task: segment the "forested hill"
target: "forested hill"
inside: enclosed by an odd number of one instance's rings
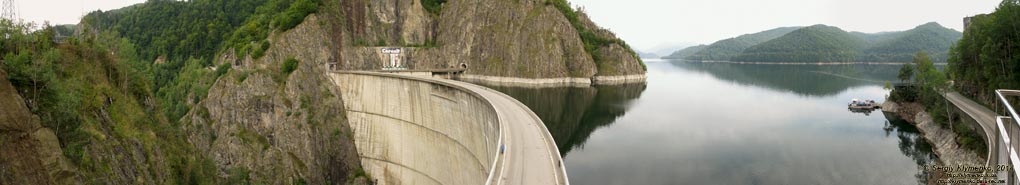
[[[880,39],[868,48],[864,50],[862,54],[857,60],[862,61],[885,62],[896,62],[911,61],[915,53],[919,51],[923,51],[930,54],[933,61],[945,62],[947,54],[952,45],[962,37],[962,33],[942,26],[936,23],[932,22],[917,27],[913,29],[902,32],[893,33],[886,39]]]
[[[705,48],[691,55],[684,58],[690,60],[728,60],[733,57],[739,55],[744,49],[781,36],[800,28],[798,27],[782,27],[751,34],[747,34],[732,38],[721,40],[711,44]]]
[[[152,0],[144,3],[105,12],[99,11],[89,13],[82,20],[83,29],[90,29],[92,33],[109,33],[122,38],[136,46],[139,59],[154,63],[151,75],[155,83],[152,90],[160,95],[164,100],[168,116],[174,120],[184,115],[189,109],[183,100],[204,98],[205,87],[195,86],[196,77],[180,79],[180,75],[193,74],[185,69],[188,63],[194,63],[193,70],[212,66],[215,58],[223,49],[232,48],[259,57],[269,45],[266,39],[273,30],[284,30],[292,28],[303,21],[305,16],[316,11],[319,4],[318,0],[257,0],[245,1],[223,0],[205,0],[183,1]],[[188,92],[198,90],[199,94]]]
[[[347,126],[339,96],[322,84],[329,83],[317,63],[298,61],[309,48],[294,49],[270,44],[270,40],[297,42],[315,23],[301,24],[321,7],[319,0],[194,0],[188,1],[151,0],[117,10],[90,13],[76,26],[42,26],[0,19],[0,33],[9,37],[0,41],[0,110],[0,119],[15,117],[14,121],[0,122],[0,146],[15,147],[0,153],[0,166],[18,167],[18,171],[0,169],[0,184],[352,184],[367,184],[352,140],[339,134],[352,132]],[[261,60],[261,66],[238,68],[220,58],[238,53],[256,59],[263,53],[286,53],[271,60]],[[272,128],[260,127],[253,123],[272,123]]]
[[[221,42],[227,37],[251,15],[259,5],[264,4],[267,0],[234,1],[226,0],[199,0],[194,2],[174,1],[152,1],[106,12],[98,11],[88,14],[84,20],[92,28],[107,31],[115,31],[121,36],[132,41],[141,48],[152,48],[139,50],[144,59],[154,60],[157,56],[165,55],[173,61],[185,60],[189,57],[211,57],[217,50]]]
[[[961,38],[962,34],[958,31],[946,28],[934,22],[918,26],[910,30],[905,31],[872,33],[848,32],[832,26],[818,25],[795,29],[783,34],[761,42],[743,47],[722,47],[738,45],[732,40],[741,38],[721,40],[694,54],[681,57],[672,56],[663,58],[693,60],[716,60],[750,62],[909,62],[917,52],[924,51],[931,54],[933,62],[946,62],[947,52],[954,43]]]
[[[730,59],[736,61],[773,62],[848,62],[853,61],[857,51],[864,45],[864,41],[836,27],[821,25],[815,25],[808,27],[802,28],[775,39],[750,47],[737,56]]]
[[[692,46],[676,51],[671,54],[667,56],[661,57],[664,59],[683,59],[687,57],[695,54],[706,48],[708,48],[708,45],[699,45],[697,46]]]

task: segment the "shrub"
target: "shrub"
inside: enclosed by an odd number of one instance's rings
[[[311,0],[299,0],[294,3],[285,11],[277,15],[275,19],[277,23],[278,27],[281,31],[285,31],[293,28],[302,22],[307,15],[317,12],[318,2]]]
[[[297,69],[299,61],[297,59],[291,58],[289,58],[285,60],[281,67],[281,71],[285,74],[289,75],[291,73],[295,70]]]
[[[918,92],[918,87],[913,85],[904,85],[902,86],[895,86],[893,90],[890,94],[889,100],[896,102],[914,102],[917,100]]]
[[[310,100],[308,96],[305,96],[303,95],[299,97],[300,105],[301,109],[308,109],[310,106]]]
[[[263,56],[270,46],[270,42],[269,44],[268,40],[262,40],[259,45],[258,47],[254,48],[254,50],[252,53],[252,58],[255,59],[261,58]]]
[[[421,0],[421,2],[423,6],[426,10],[427,11],[434,16],[439,16],[441,12],[443,3],[447,2],[445,1],[447,0]]]
[[[249,74],[249,72],[241,72],[237,78],[236,79],[237,82],[239,83],[243,83],[245,81]]]
[[[229,62],[225,62],[217,67],[215,72],[216,78],[217,78],[225,74],[231,69],[231,65]]]
[[[227,184],[251,184],[250,179],[250,172],[251,171],[246,168],[240,167],[233,167],[228,170],[228,173]]]

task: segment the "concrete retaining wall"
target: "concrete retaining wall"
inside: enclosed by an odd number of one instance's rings
[[[332,73],[331,78],[342,90],[342,94],[349,121],[354,132],[354,140],[364,168],[378,184],[443,184],[447,185],[474,184],[484,184],[492,167],[499,143],[499,133],[498,116],[490,103],[473,92],[442,82],[425,79],[382,74],[358,73]]]
[[[527,78],[509,77],[491,76],[467,74],[461,74],[452,78],[463,81],[482,84],[500,86],[523,87],[559,87],[568,86],[585,87],[593,85],[614,85],[645,82],[647,78],[646,74],[611,76],[596,76],[589,78],[566,77],[564,78]]]
[[[636,75],[631,75],[609,76],[597,76],[593,77],[593,83],[600,85],[616,85],[632,83],[638,83],[647,81],[647,76],[644,74],[638,74]]]

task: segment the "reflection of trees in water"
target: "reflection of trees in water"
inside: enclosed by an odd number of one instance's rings
[[[555,140],[563,157],[571,150],[577,147],[581,147],[594,131],[601,127],[610,125],[618,118],[625,114],[631,101],[637,99],[645,89],[646,84],[638,84],[586,87],[523,88],[519,87],[489,87],[514,97],[526,105],[539,116],[548,128]]]
[[[881,85],[886,81],[896,82],[895,77],[900,66],[896,65],[774,65],[752,64],[716,63],[705,63],[672,61],[672,65],[680,68],[707,73],[718,79],[734,82],[738,84],[762,87],[779,91],[789,91],[800,95],[811,96],[825,96],[834,95],[852,87],[868,85]]]
[[[924,139],[915,126],[912,125],[892,114],[886,113],[885,116],[888,119],[884,128],[887,137],[894,132],[899,140],[899,149],[904,155],[911,158],[918,166],[918,171],[915,175],[919,184],[927,184],[931,174],[923,169],[924,167],[934,163],[937,161],[937,157],[933,152],[932,146]]]
[[[866,116],[870,116],[870,114],[875,110],[873,109],[859,109],[849,108],[848,110],[853,113],[860,113],[865,115]]]

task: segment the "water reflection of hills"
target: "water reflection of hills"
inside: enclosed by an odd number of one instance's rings
[[[886,81],[895,82],[900,65],[774,65],[756,64],[710,63],[672,61],[671,64],[679,68],[702,72],[722,80],[734,82],[738,84],[755,86],[780,91],[786,91],[807,96],[827,96],[834,95],[853,87],[869,85],[881,85]]]
[[[612,124],[618,118],[624,115],[629,107],[632,100],[637,99],[646,88],[646,84],[629,84],[625,85],[587,87],[524,88],[518,87],[490,87],[513,97],[525,104],[538,115],[549,129],[563,157],[576,147],[582,146],[592,133],[598,128]]]

